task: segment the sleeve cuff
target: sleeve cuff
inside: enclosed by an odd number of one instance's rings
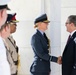
[[[57,62],[58,58],[54,56],[51,56],[50,59],[50,61],[55,62]]]

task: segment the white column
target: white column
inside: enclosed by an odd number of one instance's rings
[[[45,13],[45,0],[41,0],[41,12],[42,14]]]
[[[51,55],[58,56],[62,55],[61,54],[61,0],[56,0],[58,1],[54,0],[42,0],[41,3],[41,14],[44,13],[46,13],[48,17],[48,18],[51,22],[50,23],[47,31],[46,32],[47,36],[50,38],[51,42]],[[60,65],[55,63],[51,63],[51,67],[50,65],[51,69],[51,75],[61,75],[61,67],[60,69],[61,66]]]
[[[46,2],[46,7],[45,8],[51,22],[50,23],[49,29],[48,32],[49,35],[51,40],[51,55],[58,56],[62,55],[61,54],[61,0],[45,0]],[[61,66],[60,65],[53,62],[51,62],[51,75],[61,75]]]

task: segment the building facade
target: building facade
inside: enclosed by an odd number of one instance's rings
[[[51,50],[50,48],[51,55],[60,56],[61,56],[64,49],[64,47],[66,43],[67,38],[69,33],[67,33],[65,25],[65,22],[68,16],[74,14],[76,14],[76,0],[12,0],[10,4],[9,5],[11,9],[11,12],[16,12],[17,14],[17,19],[20,21],[17,26],[17,30],[16,33],[13,34],[13,38],[14,37],[16,41],[18,46],[19,46],[20,62],[21,62],[19,70],[19,75],[30,75],[30,71],[29,71],[31,63],[32,63],[33,59],[33,53],[30,42],[31,41],[31,37],[34,32],[35,32],[34,25],[34,21],[37,16],[41,14],[45,13],[47,14],[50,21],[51,21],[49,25],[48,30],[46,32],[47,35],[51,41]],[[61,65],[51,62],[50,61],[51,65],[51,75],[61,75]],[[9,11],[8,13],[10,13]]]

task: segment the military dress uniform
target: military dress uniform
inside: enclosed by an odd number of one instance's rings
[[[18,70],[18,48],[15,41],[12,36],[9,36],[6,40],[7,44],[8,42],[9,47],[9,51],[11,55],[12,60],[15,67],[14,66],[12,70],[11,68],[11,71],[12,75],[16,75],[16,74]],[[11,67],[12,69],[12,66]]]
[[[16,67],[15,64],[12,58],[10,49],[9,45],[8,45],[6,40],[4,38],[4,42],[6,50],[7,59],[10,65],[10,68],[11,74],[15,74],[17,69],[17,65]]]
[[[10,70],[10,66],[8,61],[7,58],[6,50],[4,42],[2,38],[0,36],[0,75],[10,75],[11,74]]]
[[[9,52],[8,53],[7,56],[9,56],[8,58],[8,61],[10,62],[10,68],[11,68],[11,75],[17,75],[18,74],[18,50],[19,50],[18,47],[16,44],[15,40],[13,38],[11,34],[15,32],[15,28],[11,29],[11,27],[10,27],[10,33],[11,33],[9,37],[4,40],[6,41],[9,47]],[[17,21],[15,16],[16,16],[16,13],[13,13],[13,14],[8,14],[8,16],[5,24],[9,24],[11,26],[12,24],[13,26],[15,25],[16,26],[16,23],[19,22]],[[11,59],[9,59],[10,57],[11,56],[12,60]],[[11,64],[15,66],[11,66]],[[13,60],[13,63],[12,63]],[[11,55],[9,56],[9,55]],[[10,53],[10,54],[9,54]]]
[[[58,58],[54,56],[49,55],[49,49],[48,51],[49,47],[49,41],[45,33],[40,31],[40,30],[37,29],[37,32],[32,36],[31,40],[31,44],[34,54],[34,60],[30,68],[31,75],[49,75],[50,71],[51,71],[50,66],[50,61],[57,62]],[[42,15],[35,20],[35,23],[42,22],[47,22],[45,23],[49,22],[47,18],[46,14],[44,14]]]
[[[6,50],[3,40],[2,36],[1,35],[0,33],[0,75],[10,75],[10,67],[8,61],[7,62]],[[0,11],[3,9],[8,9],[7,5],[10,0],[0,0]],[[0,18],[0,28],[1,30],[1,26],[5,23],[1,22],[1,20]],[[2,17],[1,14],[0,17]],[[2,13],[1,11],[0,13]]]

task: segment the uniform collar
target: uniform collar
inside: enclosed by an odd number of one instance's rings
[[[44,32],[40,30],[38,30],[43,36]]]

